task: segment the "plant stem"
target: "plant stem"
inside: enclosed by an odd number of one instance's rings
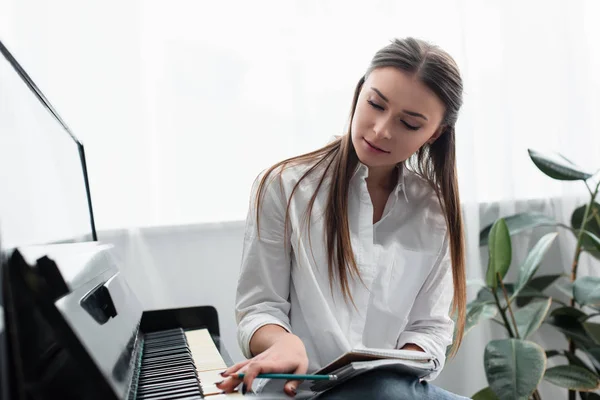
[[[507,308],[511,317],[513,324],[515,336],[519,339],[520,337],[518,330],[516,321],[510,304],[510,300],[506,289],[502,279],[499,273],[497,273],[497,278],[502,288],[503,293],[507,304]]]
[[[575,252],[571,270],[571,281],[575,281],[577,277],[578,262],[581,254],[582,243],[585,229],[588,221],[589,214],[599,190],[600,186],[600,181],[596,186],[595,191],[591,195],[591,201],[587,204],[582,221],[582,224],[579,230]],[[571,300],[571,305],[574,306],[574,299]]]
[[[594,210],[591,210],[590,214],[586,222],[587,223],[593,221],[594,219],[598,220],[598,213],[596,208],[592,209]]]
[[[496,292],[495,288],[492,288],[492,293],[493,295],[499,311],[502,317],[505,327],[508,331],[509,337],[513,338],[515,337],[510,326],[510,324],[506,316],[506,314],[503,308],[500,303],[500,301]]]
[[[584,181],[584,183],[591,197],[593,197],[594,196],[592,191],[587,181]]]
[[[571,281],[574,282],[577,278],[577,272],[579,259],[581,254],[583,238],[589,215],[600,187],[600,181],[596,186],[593,193],[585,181],[586,186],[590,193],[591,198],[585,209],[583,218],[582,219],[582,224],[579,230],[575,252],[571,270]],[[575,355],[576,347],[572,339],[568,339],[568,345],[569,351]],[[568,395],[569,400],[575,400],[577,392],[573,390],[569,390]],[[570,302],[571,306],[575,307],[575,300],[573,297]]]
[[[533,397],[534,400],[541,400],[541,397],[537,389],[533,392],[532,398]]]

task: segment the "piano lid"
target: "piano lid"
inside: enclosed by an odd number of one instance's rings
[[[57,265],[62,277],[70,288],[76,288],[104,272],[108,270],[118,271],[117,262],[112,253],[112,245],[102,244],[98,242],[84,242],[80,243],[40,245],[35,245],[19,248],[20,253],[29,265],[35,265],[39,258],[46,256],[53,260]]]
[[[84,147],[82,143],[71,131],[49,101],[9,50],[0,39],[0,148],[0,230],[3,234],[3,248],[15,248],[24,245],[95,240],[96,235]]]

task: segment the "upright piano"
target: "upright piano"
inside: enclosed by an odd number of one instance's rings
[[[213,384],[222,379],[219,373],[227,368],[232,362],[220,338],[218,314],[213,306],[205,306],[145,311],[120,271],[109,245],[89,242],[19,248],[3,253],[1,280],[3,317],[0,350],[0,364],[2,368],[2,400],[57,399],[155,399],[189,399],[238,397],[240,393],[224,394]]]
[[[231,364],[220,338],[217,310],[209,305],[205,306],[163,310],[144,310],[119,269],[109,246],[97,242],[84,147],[29,75],[5,45],[0,40],[0,83],[4,97],[11,100],[2,103],[0,123],[0,198],[0,219],[2,231],[11,241],[0,255],[0,400],[88,399],[194,399],[212,396],[219,397],[242,396],[237,394],[221,395],[214,384],[221,377],[217,374]],[[25,242],[46,244],[39,246],[24,246]]]
[[[243,395],[239,393],[221,394],[214,383],[222,379],[219,373],[232,363],[220,337],[217,309],[209,305],[174,309],[145,310],[121,272],[110,246],[97,241],[84,148],[28,74],[0,40],[0,80],[11,99],[2,110],[10,117],[7,128],[0,126],[0,170],[10,171],[10,182],[0,182],[5,204],[13,204],[13,208],[0,208],[1,227],[27,243],[47,243],[35,246],[13,245],[0,253],[0,400],[99,399],[105,400],[230,398]],[[266,399],[287,398],[282,392],[257,396]],[[24,202],[23,187],[39,188]],[[71,237],[70,243],[56,242],[57,237]],[[89,230],[91,240],[86,239]]]

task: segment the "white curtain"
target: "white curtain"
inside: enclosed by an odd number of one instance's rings
[[[251,182],[259,172],[277,160],[322,146],[331,136],[344,132],[354,87],[375,51],[395,37],[414,36],[432,41],[451,53],[459,64],[465,81],[465,102],[457,127],[459,175],[467,229],[469,279],[483,276],[478,241],[479,229],[499,216],[536,208],[567,222],[572,209],[587,197],[585,187],[553,181],[540,173],[527,156],[528,147],[558,151],[593,172],[600,167],[600,123],[596,111],[600,106],[600,24],[600,3],[594,0],[546,1],[409,1],[277,0],[267,1],[129,0],[78,1],[2,0],[0,4],[0,36],[85,145],[98,230],[128,229],[137,236],[146,228],[244,220]],[[481,346],[491,333],[483,329],[474,333],[469,346],[480,352],[469,357],[462,351],[456,362],[474,371],[475,380],[462,376],[465,367],[455,367],[454,378],[445,382],[466,394],[485,385],[481,365]],[[569,261],[573,238],[565,236],[560,239],[559,269]],[[145,259],[145,273],[160,274],[167,266]],[[524,238],[514,257],[523,257],[533,238]],[[160,293],[160,280],[146,276]]]

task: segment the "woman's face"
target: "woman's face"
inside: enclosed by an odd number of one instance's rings
[[[445,111],[445,107],[441,100],[416,77],[393,67],[384,67],[373,70],[363,84],[357,103],[351,127],[353,145],[361,162],[370,167],[393,166],[406,160],[427,142],[432,143],[443,131],[441,124]]]

